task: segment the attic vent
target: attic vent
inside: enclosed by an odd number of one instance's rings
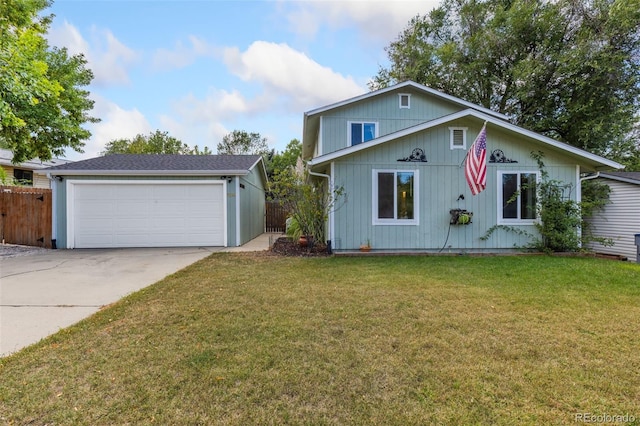
[[[459,127],[450,127],[450,149],[466,149],[466,134],[467,128]]]

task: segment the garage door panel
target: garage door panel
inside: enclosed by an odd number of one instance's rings
[[[100,247],[151,247],[208,245],[213,246],[224,246],[225,215],[223,197],[223,185],[216,183],[201,184],[185,183],[113,183],[75,183],[73,194],[73,236],[74,246],[79,248]]]

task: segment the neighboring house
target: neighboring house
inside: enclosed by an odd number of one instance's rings
[[[334,188],[343,187],[345,196],[330,214],[327,233],[336,251],[356,250],[368,240],[374,250],[409,251],[496,252],[526,245],[530,239],[516,232],[498,229],[486,240],[481,239],[493,226],[502,225],[534,233],[536,195],[524,185],[540,179],[541,173],[530,152],[542,152],[549,177],[566,183],[565,196],[580,202],[580,177],[582,173],[621,168],[620,164],[511,124],[504,115],[412,82],[399,84],[304,113],[303,155],[312,173],[318,173],[330,181]],[[464,160],[468,151],[486,121],[487,169],[486,190],[473,197],[465,178]],[[455,208],[473,213],[471,223],[464,225],[449,225]]]
[[[239,246],[264,232],[266,173],[262,157],[257,155],[137,155],[115,154],[53,167],[41,171],[52,181],[53,199],[53,236],[59,248],[144,247],[196,246]]]
[[[31,186],[37,188],[50,188],[50,181],[43,175],[34,174],[34,170],[39,170],[53,166],[70,163],[72,161],[66,159],[54,158],[48,161],[42,161],[36,158],[16,165],[12,163],[13,154],[10,150],[0,149],[0,167],[4,169],[8,178],[17,183],[23,186]]]
[[[624,256],[632,261],[636,261],[637,248],[635,244],[635,234],[640,234],[640,172],[603,172],[599,174],[598,180],[608,185],[611,190],[609,198],[610,203],[588,220],[593,234],[600,237],[611,238],[615,245],[607,247],[595,242],[590,244],[590,248],[599,253],[612,254]]]

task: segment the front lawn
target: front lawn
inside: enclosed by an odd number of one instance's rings
[[[282,258],[263,254],[219,253],[208,258],[11,357],[0,359],[0,424],[102,424],[387,424],[567,424],[587,415],[623,416],[640,423],[640,265],[595,259],[536,256],[510,257],[422,257]]]

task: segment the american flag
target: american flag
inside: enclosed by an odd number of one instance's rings
[[[486,188],[486,174],[487,170],[486,161],[486,122],[485,124],[470,148],[467,155],[465,169],[465,176],[473,195],[476,195]]]

